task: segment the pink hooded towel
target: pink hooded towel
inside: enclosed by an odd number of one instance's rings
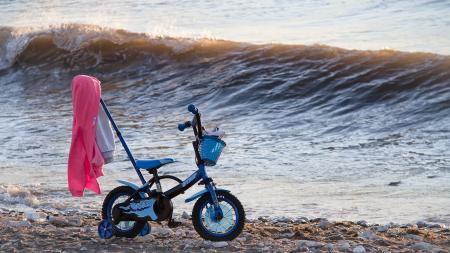
[[[101,95],[101,90],[100,81],[93,77],[85,75],[76,75],[72,81],[73,120],[72,138],[68,162],[68,181],[70,193],[74,196],[82,196],[85,188],[89,189],[100,195],[100,188],[96,178],[103,176],[102,167],[104,163],[103,157],[96,143],[96,126],[99,109],[99,103]]]

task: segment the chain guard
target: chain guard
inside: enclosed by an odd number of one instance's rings
[[[122,221],[160,221],[165,220],[171,217],[173,210],[173,206],[171,200],[163,195],[153,198],[147,198],[120,203],[114,206],[112,212],[113,217],[116,224]]]

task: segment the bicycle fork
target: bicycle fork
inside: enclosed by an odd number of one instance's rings
[[[209,193],[211,197],[211,204],[213,205],[214,209],[214,217],[217,221],[223,218],[223,213],[220,207],[218,199],[216,192],[216,188],[211,178],[208,177],[204,164],[199,164],[198,167],[202,177],[206,189]]]

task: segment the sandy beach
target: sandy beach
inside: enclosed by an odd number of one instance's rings
[[[414,224],[368,224],[364,221],[346,221],[334,222],[319,218],[315,219],[299,218],[295,219],[262,217],[247,221],[244,231],[236,240],[229,242],[211,242],[201,239],[194,230],[186,212],[175,220],[182,223],[174,228],[169,228],[166,223],[159,224],[152,223],[152,232],[148,235],[131,239],[114,237],[109,240],[100,239],[97,234],[97,225],[101,219],[96,215],[87,216],[75,213],[65,216],[49,213],[42,210],[36,213],[24,213],[12,211],[3,211],[0,215],[0,252],[161,252],[353,252],[357,253],[370,252],[450,252],[450,230],[441,224],[421,222]]]

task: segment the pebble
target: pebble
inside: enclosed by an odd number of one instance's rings
[[[151,233],[157,236],[164,237],[174,235],[174,232],[169,228],[168,228],[157,226],[153,227]]]
[[[297,248],[297,251],[300,252],[309,252],[310,251],[308,247],[305,247],[304,246]]]
[[[400,227],[400,224],[398,223],[390,222],[389,225],[390,228],[396,228]]]
[[[445,228],[445,225],[443,224],[434,223],[432,224],[427,224],[427,228]]]
[[[343,240],[344,238],[342,235],[338,234],[334,235],[332,235],[328,238],[331,240],[340,241],[338,240]]]
[[[267,222],[271,219],[270,218],[269,216],[261,216],[257,218],[259,219],[257,220],[259,220],[263,222]]]
[[[87,248],[83,246],[83,247],[80,248],[80,251],[86,251],[87,249]]]
[[[33,222],[44,222],[46,219],[46,215],[44,214],[38,213],[34,211],[29,211],[25,213],[25,215],[27,220]]]
[[[290,218],[286,217],[282,216],[284,217],[278,217],[274,220],[277,222],[286,223],[290,223],[295,222]]]
[[[0,246],[0,250],[5,250],[5,252],[7,248],[11,246],[12,243],[11,242],[7,242],[1,245]]]
[[[175,236],[178,236],[176,237],[181,238],[186,237],[186,232],[184,230],[180,229],[179,229],[175,232]]]
[[[372,240],[380,239],[378,238],[380,237],[376,235],[376,234],[369,230],[365,231],[359,234],[359,236],[365,239]]]
[[[280,223],[282,222],[278,223],[278,226],[285,228],[289,227],[289,224],[287,223]]]
[[[327,229],[332,226],[332,222],[331,224],[327,219],[324,219],[320,220],[320,221],[318,226],[322,229],[325,230],[323,229]]]
[[[189,230],[186,232],[186,236],[193,237],[199,236],[198,235],[195,231]]]
[[[218,242],[213,242],[211,245],[215,248],[220,248],[227,247],[228,245],[228,243],[224,241],[220,241]]]
[[[297,248],[305,247],[312,248],[319,248],[324,246],[324,243],[318,242],[319,241],[305,240],[300,240],[296,242]]]
[[[270,226],[266,227],[265,226],[264,230],[271,233],[279,233],[283,230],[278,227],[272,226],[268,227]]]
[[[390,227],[390,225],[385,225],[383,226],[378,226],[377,229],[378,232],[386,232]]]
[[[73,226],[79,227],[83,225],[82,220],[80,218],[76,217],[72,217],[67,220],[70,225]]]
[[[422,228],[427,227],[427,223],[424,221],[419,221],[415,224],[419,227],[417,228]]]
[[[415,226],[413,224],[409,223],[405,224],[404,224],[399,227],[401,228],[409,228]]]
[[[346,252],[350,251],[351,246],[350,245],[347,241],[340,241],[337,246],[337,248],[339,251]]]
[[[6,220],[8,221],[4,221],[3,223],[5,226],[21,228],[28,227],[32,227],[32,224],[28,221],[12,221]]]
[[[241,237],[243,236],[237,238],[235,239],[239,242],[243,242],[241,243],[246,242],[247,238],[245,237]]]
[[[187,212],[183,211],[181,218],[188,220],[191,219],[191,214],[190,216]]]
[[[354,253],[365,253],[366,251],[364,247],[360,245],[359,245],[355,247],[354,247],[352,251]]]
[[[411,247],[411,249],[420,251],[431,252],[435,247],[434,245],[424,242],[416,242],[418,243],[414,243]]]
[[[330,252],[333,252],[334,250],[334,245],[332,243],[328,243],[325,245],[325,249]]]
[[[357,221],[357,225],[359,225],[363,227],[368,227],[368,225],[367,221],[363,220],[359,220],[361,221]]]
[[[248,232],[244,231],[241,235],[244,237],[246,237],[248,239],[252,237],[254,235]]]
[[[406,237],[404,238],[406,238],[416,241],[421,241],[422,239],[423,238],[417,235],[412,234],[408,234],[404,236]]]
[[[305,217],[300,217],[294,220],[296,221],[294,222],[304,224],[309,222],[309,219]]]
[[[271,250],[271,247],[269,246],[265,246],[267,247],[262,248],[262,251],[267,251]]]
[[[289,233],[282,233],[280,234],[280,238],[290,238],[294,237],[295,233],[293,232]]]
[[[47,219],[49,223],[57,227],[78,226],[76,227],[78,227],[82,225],[82,223],[81,219],[77,217],[72,217],[74,218],[67,219],[63,217],[52,216],[48,216]]]

